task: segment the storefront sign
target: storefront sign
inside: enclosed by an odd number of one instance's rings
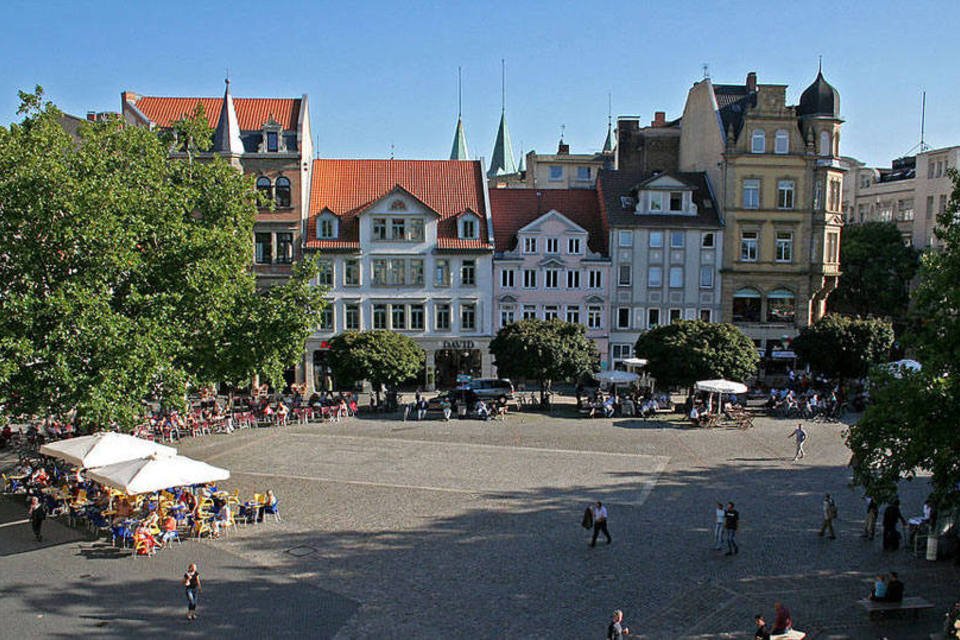
[[[474,349],[474,342],[469,340],[445,340],[442,344],[444,349]]]

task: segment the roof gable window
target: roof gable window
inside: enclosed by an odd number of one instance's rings
[[[258,146],[258,153],[268,153],[287,152],[287,147],[283,135],[283,126],[271,115],[261,128],[261,139]]]
[[[458,237],[461,239],[475,240],[479,238],[479,218],[473,214],[467,213],[462,216],[458,222]]]
[[[339,234],[339,220],[332,212],[326,211],[318,217],[316,230],[318,239],[332,240],[337,238]]]

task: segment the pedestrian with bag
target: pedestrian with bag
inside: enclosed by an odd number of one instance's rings
[[[607,544],[611,544],[612,540],[608,530],[607,523],[608,513],[606,508],[601,501],[597,501],[596,505],[592,507],[593,527],[593,534],[590,546],[595,547],[598,536],[602,532],[606,538]]]
[[[199,593],[202,591],[202,585],[196,563],[191,563],[183,577],[183,582],[188,604],[187,620],[195,620],[197,616],[196,610]]]
[[[837,506],[828,492],[824,497],[822,503],[823,522],[818,536],[823,537],[825,532],[829,530],[829,539],[836,539],[833,522],[838,516]]]

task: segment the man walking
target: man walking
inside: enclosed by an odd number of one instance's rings
[[[609,640],[622,640],[624,636],[629,635],[630,632],[628,628],[622,626],[623,615],[622,611],[618,609],[613,612],[612,616],[612,620],[608,627],[606,638]]]
[[[796,461],[804,457],[803,445],[807,437],[807,435],[801,424],[798,423],[797,427],[787,438],[794,438],[796,443],[796,451],[793,461]]]
[[[734,507],[734,502],[728,502],[726,510],[724,512],[724,530],[728,549],[725,555],[727,556],[737,554],[739,550],[736,540],[736,535],[739,523],[739,513]]]
[[[600,500],[596,504],[593,508],[593,534],[590,546],[595,547],[600,532],[602,532],[606,538],[607,544],[611,544],[612,540],[607,527],[607,519],[608,515],[606,507],[605,508]]]
[[[825,532],[829,530],[829,539],[836,539],[835,533],[833,525],[833,521],[837,516],[837,508],[829,493],[824,496],[822,503],[823,522],[818,536],[823,536]]]
[[[862,537],[874,540],[876,525],[879,513],[878,505],[874,498],[867,496],[867,509],[864,530]]]

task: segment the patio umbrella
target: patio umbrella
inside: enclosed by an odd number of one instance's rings
[[[598,381],[617,385],[622,384],[628,384],[636,381],[640,378],[638,374],[630,372],[615,370],[611,370],[609,371],[603,371],[593,374],[593,377]]]
[[[642,367],[648,364],[648,360],[640,358],[631,357],[631,358],[622,359],[621,363],[628,367]]]
[[[748,392],[748,387],[742,383],[720,379],[716,380],[712,380],[698,381],[695,386],[696,390],[710,393],[729,394],[740,394]]]
[[[225,480],[230,477],[229,471],[212,465],[183,456],[173,456],[154,455],[138,460],[131,460],[88,470],[87,477],[104,485],[132,495],[155,492],[172,487],[200,484]]]
[[[99,467],[110,464],[142,458],[155,454],[166,456],[175,456],[177,449],[125,434],[110,432],[102,432],[92,435],[62,440],[43,445],[39,453],[63,460],[74,465],[85,468]]]

